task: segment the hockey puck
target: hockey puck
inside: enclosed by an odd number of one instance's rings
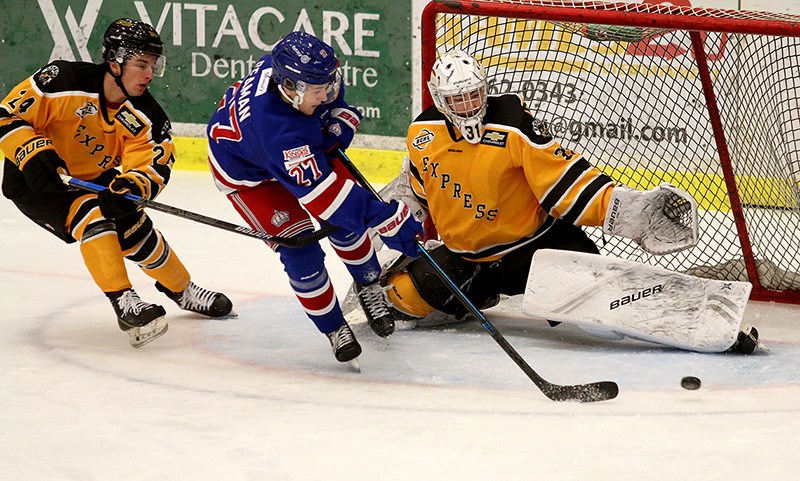
[[[701,385],[701,381],[699,378],[692,376],[686,376],[681,379],[681,387],[687,390],[695,390],[699,389]]]

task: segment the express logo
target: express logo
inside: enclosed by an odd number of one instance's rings
[[[82,119],[90,115],[93,115],[98,112],[98,108],[91,100],[87,100],[83,105],[75,111],[75,114]]]
[[[425,149],[429,143],[430,143],[434,140],[435,136],[432,132],[426,129],[422,129],[415,137],[412,142],[413,146],[420,151]]]
[[[123,106],[114,117],[118,121],[135,136],[139,135],[144,128],[144,124],[139,120],[127,106]]]

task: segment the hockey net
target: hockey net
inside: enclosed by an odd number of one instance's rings
[[[518,92],[526,99],[535,117],[546,122],[555,138],[565,146],[583,153],[588,160],[619,181],[645,190],[668,181],[694,195],[700,208],[700,243],[693,249],[666,256],[651,256],[626,239],[604,237],[598,228],[586,229],[605,253],[707,278],[750,281],[753,285],[752,299],[800,303],[800,56],[800,17],[782,14],[647,4],[527,0],[463,1],[432,1],[423,12],[422,29],[423,106],[432,105],[425,84],[437,55],[457,47],[471,53],[488,68],[490,93]]]

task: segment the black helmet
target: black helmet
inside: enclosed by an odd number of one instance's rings
[[[153,27],[147,23],[126,18],[120,18],[111,23],[103,36],[102,56],[105,62],[117,62],[121,64],[133,56],[142,53],[156,56],[159,60],[156,65],[157,69],[156,76],[163,74],[164,63],[163,50],[163,43],[159,35]]]

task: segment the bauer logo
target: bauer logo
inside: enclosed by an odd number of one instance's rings
[[[138,136],[144,128],[143,124],[131,111],[127,106],[123,106],[114,117],[117,120],[131,132],[134,136]]]
[[[508,133],[494,130],[489,130],[487,129],[481,139],[481,144],[499,147],[505,147],[507,141]]]
[[[627,295],[624,296],[611,302],[609,306],[609,310],[613,310],[626,305],[637,301],[663,291],[663,284],[659,284],[654,286],[639,290],[633,294]]]
[[[412,145],[417,149],[421,151],[425,149],[429,143],[433,141],[435,136],[432,132],[426,129],[422,129],[415,137],[412,142]]]

